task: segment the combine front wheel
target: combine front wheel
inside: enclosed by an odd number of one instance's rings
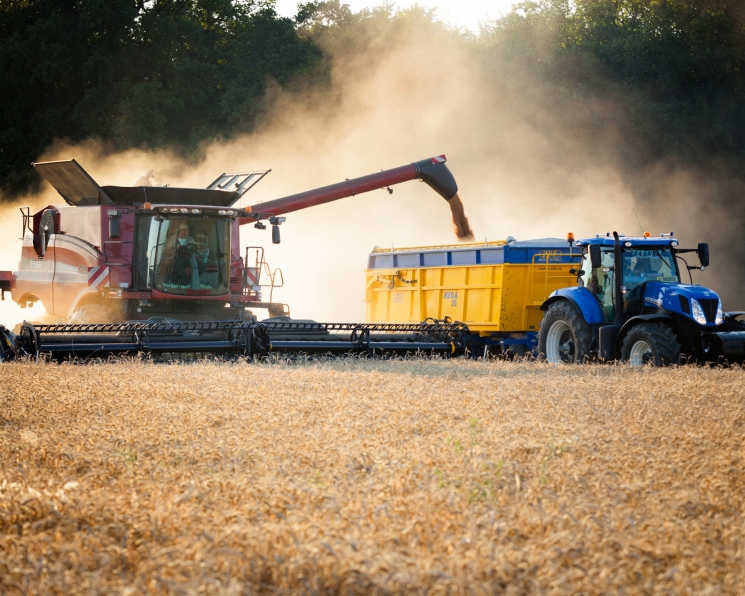
[[[672,330],[667,325],[653,324],[640,324],[632,329],[624,339],[621,351],[623,361],[628,362],[633,366],[643,366],[647,364],[658,366],[667,366],[680,363],[681,346]]]
[[[541,324],[538,346],[539,355],[544,356],[550,363],[582,363],[588,354],[592,336],[590,327],[572,305],[564,300],[550,305]]]

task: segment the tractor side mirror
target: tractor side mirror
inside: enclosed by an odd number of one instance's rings
[[[709,247],[708,243],[699,243],[697,251],[699,257],[700,263],[702,267],[709,267]]]
[[[600,268],[602,265],[601,250],[600,245],[590,245],[589,248],[591,264],[592,268],[595,269]]]
[[[272,242],[275,244],[280,244],[281,240],[280,236],[280,232],[279,225],[273,225],[272,228]]]

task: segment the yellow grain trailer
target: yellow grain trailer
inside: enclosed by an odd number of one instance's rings
[[[469,345],[473,352],[506,351],[522,355],[537,348],[537,334],[543,314],[539,307],[553,291],[577,284],[577,275],[569,270],[576,267],[581,254],[566,240],[552,238],[524,241],[509,239],[504,241],[404,248],[376,248],[370,253],[366,275],[367,323],[407,323],[449,318],[467,324],[470,331]]]

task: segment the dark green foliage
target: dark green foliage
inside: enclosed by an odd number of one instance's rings
[[[498,53],[572,92],[578,99],[620,96],[626,103],[616,128],[637,139],[635,158],[642,161],[666,157],[693,163],[711,158],[712,154],[742,157],[745,150],[745,14],[741,0],[575,0],[543,0],[539,2],[525,2],[483,35],[483,39]]]
[[[66,137],[74,141],[91,136],[106,140],[116,149],[171,146],[185,152],[193,151],[202,139],[249,129],[261,112],[261,103],[268,78],[284,83],[294,75],[312,66],[319,56],[312,43],[296,35],[293,20],[277,17],[270,3],[221,0],[158,0],[151,2],[128,0],[0,0],[0,164],[0,185],[12,192],[21,191],[36,179],[29,165],[54,138]]]
[[[496,76],[530,74],[557,90],[556,98],[579,138],[599,137],[611,126],[623,136],[621,167],[632,173],[637,167],[665,158],[692,165],[717,158],[717,166],[738,177],[745,148],[745,14],[740,0],[528,0],[476,36],[436,23],[433,13],[420,7],[396,13],[390,5],[355,13],[337,0],[302,4],[295,21],[277,16],[270,0],[0,0],[0,187],[18,193],[36,180],[29,165],[54,138],[101,138],[114,149],[170,146],[186,154],[194,151],[202,140],[250,130],[262,116],[268,79],[284,87],[300,78],[312,87],[327,86],[332,64],[362,50],[383,49],[405,34],[420,30],[444,52],[450,43],[470,46]],[[614,102],[612,114],[594,112],[592,100]]]

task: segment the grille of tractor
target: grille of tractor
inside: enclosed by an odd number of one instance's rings
[[[704,312],[707,321],[711,323],[711,322],[715,322],[718,305],[718,299],[698,299],[698,300]]]

